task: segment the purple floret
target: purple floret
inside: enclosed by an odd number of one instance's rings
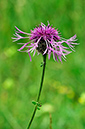
[[[16,37],[12,38],[13,40],[14,38],[14,42],[19,40],[22,39],[28,38],[29,40],[29,42],[25,43],[17,43],[19,44],[23,44],[23,46],[18,50],[22,52],[27,52],[29,54],[30,60],[31,62],[31,58],[30,53],[34,52],[33,55],[34,56],[37,50],[38,55],[39,53],[43,54],[41,55],[48,54],[48,58],[49,60],[51,56],[51,52],[53,55],[53,59],[56,61],[58,61],[58,58],[62,63],[62,57],[65,61],[66,55],[67,55],[72,52],[72,49],[74,52],[75,46],[76,45],[78,45],[78,43],[74,43],[76,40],[77,42],[76,36],[77,35],[75,35],[69,39],[65,39],[63,38],[59,35],[59,31],[51,26],[50,26],[49,22],[47,26],[42,23],[40,24],[42,25],[38,25],[40,26],[33,29],[35,30],[31,30],[31,33],[26,33],[22,31],[16,27],[15,27],[17,31],[16,31],[14,36]],[[26,36],[27,37],[23,37],[19,35],[21,34],[25,34]],[[25,48],[28,48],[25,51],[21,51]],[[63,44],[64,42],[66,45],[65,47]],[[71,50],[68,50],[69,49]]]

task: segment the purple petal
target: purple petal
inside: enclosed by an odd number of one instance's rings
[[[19,50],[20,51],[27,45],[30,43],[27,43],[23,45]]]

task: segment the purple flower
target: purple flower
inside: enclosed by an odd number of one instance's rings
[[[40,23],[42,24],[37,27],[33,29],[35,30],[31,30],[31,33],[26,33],[22,31],[16,27],[15,27],[17,31],[16,31],[14,36],[16,37],[12,38],[13,40],[14,38],[14,42],[19,40],[22,39],[28,38],[29,40],[29,42],[25,43],[17,43],[23,45],[18,51],[25,52],[27,52],[29,54],[30,60],[31,62],[31,58],[30,53],[34,52],[33,53],[33,57],[34,56],[37,50],[38,55],[40,52],[42,55],[47,54],[48,54],[48,59],[50,59],[51,55],[52,52],[53,56],[53,57],[55,61],[58,61],[58,58],[62,63],[62,57],[65,61],[66,55],[67,55],[73,51],[71,50],[75,51],[74,50],[75,45],[78,45],[78,43],[74,43],[76,40],[77,42],[76,36],[77,35],[75,35],[69,39],[65,39],[63,38],[59,35],[59,31],[51,26],[50,26],[49,22],[47,26],[42,23]],[[27,37],[23,37],[19,34],[25,34],[26,36]],[[22,51],[25,47],[27,49],[23,51]]]

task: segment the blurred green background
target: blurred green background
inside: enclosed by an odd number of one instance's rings
[[[66,38],[69,38],[75,34],[77,35],[78,41],[81,44],[78,46],[76,46],[76,52],[73,52],[67,56],[67,62],[63,61],[63,64],[55,62],[52,57],[47,62],[45,77],[43,89],[41,96],[40,102],[42,103],[42,107],[40,111],[38,111],[31,127],[31,129],[50,129],[49,125],[50,121],[49,112],[51,113],[52,117],[52,129],[85,129],[85,1],[83,0],[41,0],[43,1],[37,0],[0,0],[0,12],[1,10],[0,19],[0,43],[1,47],[0,48],[0,59],[1,74],[0,97],[0,129],[26,129],[34,108],[34,105],[32,104],[32,100],[36,100],[39,88],[40,80],[42,69],[40,66],[42,59],[42,55],[32,57],[32,62],[30,62],[28,54],[24,53],[17,52],[17,49],[21,47],[17,43],[13,43],[11,38],[14,32],[14,26],[16,26],[22,30],[26,32],[31,32],[29,31],[42,22],[47,25],[47,21],[48,21],[61,32],[62,36]]]

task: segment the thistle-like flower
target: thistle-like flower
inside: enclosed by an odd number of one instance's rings
[[[69,39],[65,39],[60,36],[59,31],[51,26],[50,26],[49,22],[47,26],[42,23],[40,23],[42,24],[37,27],[33,29],[35,30],[31,30],[31,33],[26,33],[22,31],[16,27],[15,27],[17,31],[16,31],[14,35],[15,37],[11,39],[14,39],[14,42],[19,40],[22,39],[28,38],[29,40],[29,42],[25,43],[17,43],[23,45],[18,51],[25,52],[27,52],[29,54],[30,60],[31,62],[31,58],[30,53],[34,52],[33,53],[33,57],[34,56],[37,50],[38,55],[40,52],[42,55],[47,54],[48,54],[48,58],[49,60],[51,56],[51,52],[53,55],[53,59],[56,61],[60,60],[62,63],[62,57],[65,61],[66,55],[67,55],[72,52],[72,49],[74,52],[75,46],[76,45],[78,45],[78,43],[74,43],[76,40],[77,42],[76,36],[77,35],[75,35]],[[26,36],[27,37],[23,37],[19,34],[25,34]],[[26,48],[26,50],[22,50],[25,48]]]

